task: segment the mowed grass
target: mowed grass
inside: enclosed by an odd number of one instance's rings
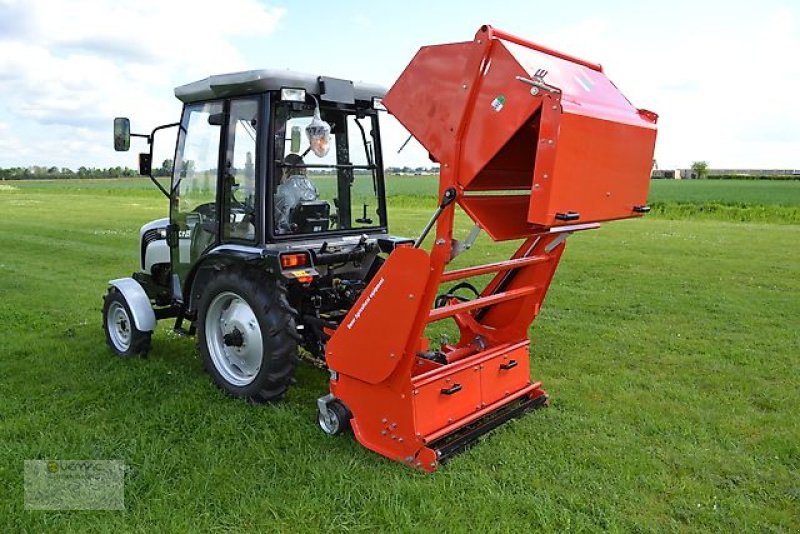
[[[138,266],[138,226],[166,213],[166,201],[141,180],[26,184],[0,189],[0,443],[0,531],[335,531],[512,532],[579,530],[800,530],[800,379],[797,372],[800,349],[800,225],[736,223],[721,217],[698,220],[655,217],[612,223],[571,238],[544,307],[532,330],[533,377],[544,381],[554,405],[506,425],[432,475],[415,472],[361,448],[351,436],[328,438],[315,426],[315,399],[326,392],[326,373],[303,364],[286,401],[257,408],[225,397],[206,377],[193,340],[174,336],[165,323],[159,328],[149,360],[116,360],[104,345],[99,307],[108,279],[129,274]],[[112,459],[126,462],[125,511],[48,512],[24,510],[23,463],[27,459]],[[404,199],[389,213],[393,233],[415,235],[430,215],[429,201]],[[513,246],[480,240],[459,264],[505,259]],[[461,217],[458,232],[465,233],[469,224]]]

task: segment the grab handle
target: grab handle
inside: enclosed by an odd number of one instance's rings
[[[456,384],[451,387],[445,389],[441,389],[441,394],[446,395],[452,395],[462,390],[462,385],[460,384]]]
[[[518,362],[515,360],[511,360],[506,363],[501,364],[499,367],[502,370],[508,370],[512,369],[518,365]]]

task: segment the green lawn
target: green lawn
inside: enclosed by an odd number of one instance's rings
[[[648,202],[653,208],[652,216],[679,219],[693,219],[730,220],[738,222],[759,222],[800,224],[800,180],[784,181],[718,180],[652,180]],[[117,196],[122,189],[129,195],[139,190],[152,192],[156,190],[147,178],[121,179],[13,181],[0,183],[0,190],[5,188],[64,191],[84,191],[99,194],[105,193]],[[407,176],[387,175],[386,180],[387,194],[395,199],[395,204],[414,207],[428,206],[435,207],[438,188],[438,178],[431,176]],[[367,176],[358,176],[355,183],[356,191],[372,196],[372,182]],[[322,189],[333,189],[332,176],[312,176]]]
[[[650,202],[715,202],[748,205],[769,205],[800,206],[800,180],[781,181],[727,180],[652,180],[650,190]],[[6,188],[29,189],[48,189],[72,191],[102,191],[115,192],[121,190],[150,190],[155,188],[147,178],[119,178],[115,179],[14,181],[0,182],[0,191],[5,183]],[[433,176],[408,176],[386,175],[387,191],[390,196],[419,196],[426,197],[435,196],[438,189],[438,178]],[[370,182],[367,177],[364,182]]]
[[[800,206],[800,180],[770,181],[744,180],[651,180],[650,202],[713,202],[742,205],[750,205],[754,204],[765,205]]]
[[[81,531],[328,531],[332,530],[449,532],[589,530],[800,531],[800,375],[800,225],[733,222],[726,213],[705,211],[697,217],[669,211],[679,204],[739,203],[775,214],[800,205],[800,183],[654,182],[652,197],[672,207],[645,219],[605,224],[600,230],[572,236],[540,317],[533,327],[533,372],[553,396],[553,406],[506,425],[432,475],[415,472],[361,448],[352,437],[328,438],[315,425],[315,399],[326,391],[326,373],[301,365],[297,385],[281,404],[255,407],[226,398],[204,374],[193,340],[177,337],[162,324],[148,360],[120,360],[112,357],[102,338],[100,307],[107,280],[128,274],[138,266],[138,226],[166,213],[166,201],[141,179],[129,180],[0,184],[0,495],[0,532]],[[27,459],[117,459],[127,463],[124,512],[28,512],[23,505],[23,461]],[[402,200],[390,214],[393,233],[415,235],[430,215],[429,202]],[[505,258],[511,246],[483,240],[458,260],[482,262]],[[410,190],[426,180],[397,177]]]

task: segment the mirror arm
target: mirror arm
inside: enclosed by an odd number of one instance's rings
[[[179,122],[174,122],[176,123],[171,123],[158,126],[158,127],[154,128],[149,136],[151,144],[155,134],[157,131],[168,128],[177,126],[181,126]],[[144,135],[144,137],[149,137],[145,135]]]
[[[152,163],[154,143],[153,144],[155,133],[160,130],[177,126],[180,126],[180,123],[175,123],[171,123],[159,126],[153,129],[149,135],[143,134],[131,134],[131,136],[141,137],[146,138],[149,148],[150,159]],[[148,175],[150,179],[164,195],[165,197],[169,198],[171,197],[167,190],[153,177],[152,170]]]

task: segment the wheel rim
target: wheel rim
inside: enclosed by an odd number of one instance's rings
[[[107,318],[107,328],[109,336],[115,348],[120,352],[127,352],[131,345],[132,327],[128,312],[122,304],[118,302],[112,302],[109,308]]]
[[[337,417],[333,411],[329,409],[325,414],[321,412],[318,413],[318,421],[320,426],[325,433],[332,435],[336,434],[339,428],[339,421]]]
[[[254,381],[261,367],[263,359],[263,342],[261,330],[256,316],[249,304],[238,295],[232,292],[223,292],[212,300],[205,318],[205,330],[206,342],[213,364],[224,380],[236,386],[246,386]]]

